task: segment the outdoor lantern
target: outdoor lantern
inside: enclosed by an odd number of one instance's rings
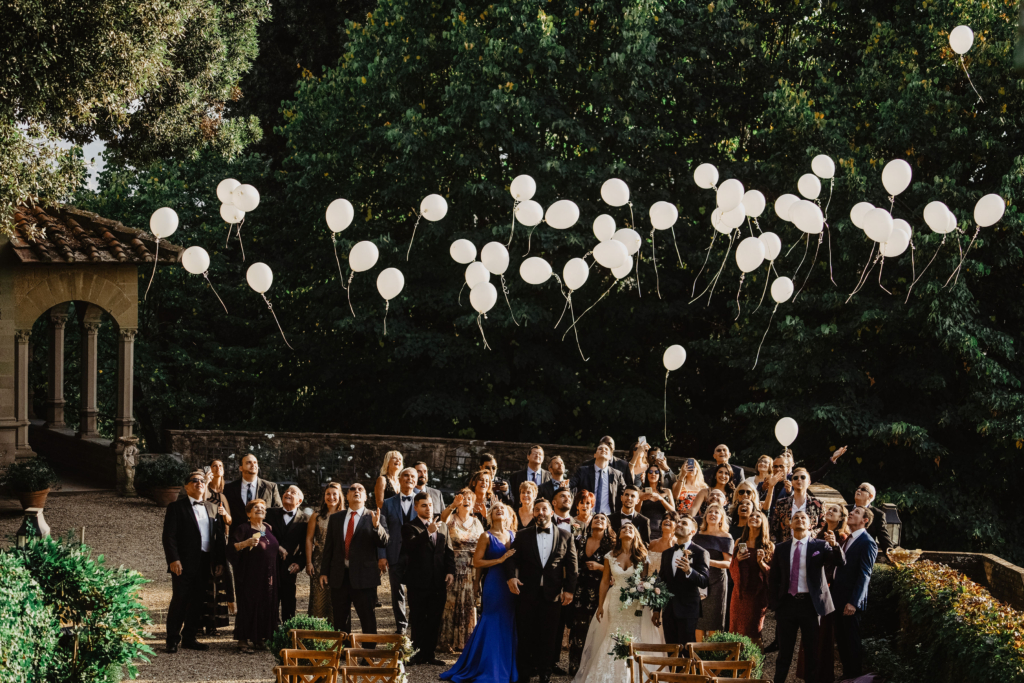
[[[885,516],[884,523],[889,533],[894,548],[900,547],[901,541],[901,537],[902,523],[898,515],[897,509],[895,503],[883,503],[882,510]]]
[[[24,548],[27,544],[29,538],[36,537],[48,537],[50,534],[50,529],[43,516],[43,508],[27,508],[24,512],[24,516],[23,521],[16,533],[16,543],[18,548]]]

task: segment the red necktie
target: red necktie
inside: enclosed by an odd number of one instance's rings
[[[357,515],[354,513],[349,513],[349,522],[347,528],[345,539],[345,554],[346,558],[349,557],[349,550],[354,532],[355,524]]]

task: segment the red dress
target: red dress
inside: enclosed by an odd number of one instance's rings
[[[729,631],[746,636],[760,642],[766,610],[768,605],[768,572],[762,569],[757,562],[755,553],[751,552],[747,558],[741,561],[734,556],[729,569],[731,582],[734,586],[730,606]]]

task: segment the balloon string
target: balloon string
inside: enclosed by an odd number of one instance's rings
[[[572,324],[563,335],[562,340],[563,342],[570,329],[574,329],[583,316],[597,305],[612,289],[617,284],[617,280],[612,283],[612,284],[589,308],[585,310],[583,314],[575,319]]]
[[[691,297],[694,294],[696,285],[700,275],[703,271],[706,266],[710,256],[710,252],[713,247],[713,245],[718,233],[716,229],[713,233],[712,240],[707,250],[707,255],[704,264],[699,272],[695,278],[691,292]]]
[[[964,72],[967,77],[972,89],[978,97],[979,101],[983,103],[984,101],[983,99],[976,89],[970,77],[969,73],[966,68],[962,55],[960,55],[960,61]]]
[[[233,229],[236,225],[240,228],[241,224],[245,221],[245,216],[243,212],[243,217],[238,224],[229,224],[229,230],[225,245],[225,249],[229,245],[232,234]]]
[[[655,243],[654,241],[655,229],[652,228],[651,232],[652,250],[652,261],[654,266],[656,277],[656,292],[660,300],[662,298],[660,291],[660,278],[657,267],[656,256]]]
[[[508,298],[508,292],[506,283],[503,274],[499,276],[502,288],[502,291],[506,300],[512,318],[514,323],[518,326],[520,325],[516,320]]]
[[[422,214],[418,214],[417,217],[407,250],[407,261],[409,260],[409,256],[411,251],[411,247],[413,243],[415,237],[415,233],[419,223],[422,217]]]
[[[872,260],[877,243],[873,243],[868,259],[862,272],[861,277],[856,287],[851,293],[846,301],[847,304],[856,293],[860,291],[866,282],[868,276],[873,266],[881,256],[880,254]]]
[[[159,246],[160,238],[156,236],[156,241],[154,263],[153,269],[150,281],[147,286],[146,291],[144,297],[144,301],[148,299],[148,295],[157,271],[158,260],[159,256]]]
[[[769,261],[768,271],[766,275],[766,279],[764,288],[760,299],[758,305],[755,309],[755,313],[759,309],[763,302],[763,300],[767,291],[772,267],[772,263]]]
[[[523,254],[524,257],[528,255],[531,249],[532,232],[534,231],[535,226],[533,226],[528,234],[528,247],[527,252]]]
[[[239,222],[238,228],[236,232],[236,236],[239,242],[243,258],[243,263],[246,259],[244,249],[244,245],[241,238],[240,234],[242,222]],[[244,223],[244,218],[243,221]]]
[[[777,303],[771,314],[769,322],[758,348],[756,357],[755,358],[755,362],[751,369],[755,369],[759,359],[760,351],[762,347],[770,328],[774,315],[778,308],[779,304]]]
[[[819,232],[819,238],[815,253],[812,259],[807,276],[801,288],[794,297],[794,302],[797,296],[801,293],[808,282],[813,272],[813,268],[823,240],[823,234]],[[808,237],[808,243],[809,241],[809,235]]]
[[[203,272],[203,276],[207,281],[215,295],[218,299],[222,305],[226,313],[228,313],[228,309],[219,295],[216,291],[208,277],[208,271]]]
[[[340,281],[344,289],[345,287],[344,278],[341,266],[340,265],[340,260],[337,252],[336,239],[332,232],[332,243],[337,266],[339,271]]]
[[[290,349],[294,351],[293,347],[290,346],[284,332],[276,315],[271,304],[265,295],[266,294],[260,293],[266,303],[278,327],[282,337],[286,345]]]
[[[827,221],[827,212],[830,205],[831,199],[833,194],[834,184],[834,173],[833,176],[830,180],[830,190],[829,195],[824,212],[824,216]]]
[[[578,349],[584,361],[587,362],[589,359],[585,357],[582,351],[578,337],[578,331],[573,325],[573,328]],[[575,318],[571,300],[571,291],[568,300],[570,313],[575,323]]]
[[[718,280],[721,273],[724,269],[726,263],[735,237],[735,233],[730,233],[730,240],[721,265],[720,267],[710,282],[702,292],[689,302],[691,304],[702,297],[704,293],[710,290],[708,306],[709,306],[713,295],[714,288]]]
[[[736,297],[737,311],[737,317],[733,320],[737,320],[740,316],[741,312],[741,308],[740,304],[739,299],[746,273],[741,273],[741,277],[740,279]]]
[[[638,297],[642,298],[642,290],[640,286],[640,280],[639,269],[642,258],[642,243],[640,248],[637,252],[637,260],[635,269],[638,293]],[[633,212],[632,202],[628,202],[631,217],[630,222],[630,228],[635,230],[635,222]]]
[[[892,292],[886,289],[882,284],[882,276],[884,268],[884,256],[881,257],[880,263],[880,267],[878,279],[878,283],[880,288],[888,294],[892,295]]]
[[[759,223],[756,216],[755,218],[754,216],[753,221],[754,225],[757,229],[759,233],[763,232],[759,225]]]
[[[978,225],[972,238],[966,250],[963,250],[960,261],[945,283],[944,287],[949,285],[949,281],[953,279],[953,285],[957,284],[959,273],[970,249],[974,244],[977,237],[980,232],[981,226]]]
[[[389,310],[389,300],[386,300],[386,307],[385,314],[383,320],[383,324],[384,336],[387,336],[387,331],[386,320],[387,314]]]
[[[515,217],[515,211],[519,204],[518,199],[514,200],[514,204],[512,212],[512,218],[510,236],[508,243],[507,242],[506,247],[510,246],[514,235]]]
[[[352,307],[351,298],[350,294],[352,281],[353,281],[355,272],[353,271],[350,275],[348,282],[348,285],[344,288],[346,289],[348,302],[353,318],[355,318],[354,308]]]
[[[461,305],[461,294],[464,289],[466,285],[465,281],[460,288],[459,294],[458,297],[458,305],[462,306]]]
[[[477,319],[478,327],[481,333],[485,349],[491,350],[487,342],[482,325],[482,314],[478,314]]]
[[[670,371],[666,371],[664,393],[663,415],[664,417],[664,436],[666,443],[668,442],[667,429],[667,387]]]
[[[828,239],[829,265],[830,279],[834,286],[838,286],[834,279],[833,264],[832,260],[831,239],[831,234],[829,225],[828,225],[827,220],[824,224],[827,233]]]
[[[908,303],[911,292],[913,288],[932,264],[935,260],[938,254],[945,242],[947,236],[943,235],[942,239],[932,258],[923,270],[921,276],[917,276],[913,281],[908,291],[905,303]]]
[[[751,219],[748,215],[747,220],[748,229],[751,231],[751,236],[756,237],[756,235],[754,235],[753,228],[751,224]]]
[[[785,254],[785,257],[788,257],[795,247],[799,245],[801,238],[798,237],[798,238]]]
[[[567,298],[563,292],[563,296],[565,299],[565,303],[563,307],[563,310],[558,320],[552,329],[557,329],[557,328],[564,316],[564,314],[568,309],[570,305],[571,297],[571,293]]]
[[[912,269],[912,281],[916,280],[916,272],[915,255],[916,249],[914,244],[912,234],[909,240],[909,245],[911,249]]]
[[[802,265],[806,258],[807,253],[809,250],[809,234],[807,234],[804,239],[805,243],[805,251],[803,256],[800,262],[791,279],[796,280],[800,269],[801,269]]]
[[[679,260],[679,264],[681,268],[685,268],[684,267],[678,247],[678,245],[674,231],[674,226],[672,226],[671,231],[672,231],[673,241],[678,260]]]

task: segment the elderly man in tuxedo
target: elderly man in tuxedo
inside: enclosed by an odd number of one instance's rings
[[[382,516],[386,519],[389,539],[386,548],[378,548],[378,567],[381,573],[388,572],[392,599],[392,608],[396,624],[396,634],[405,635],[409,626],[407,602],[407,592],[400,564],[402,544],[402,526],[412,521],[416,516],[414,504],[418,474],[414,468],[405,468],[398,475],[400,488],[399,495],[388,498],[382,506]]]
[[[879,547],[875,540],[867,531],[873,520],[873,514],[869,508],[857,506],[849,514],[848,525],[852,533],[847,539],[843,549],[847,563],[837,570],[831,589],[836,604],[843,610],[836,623],[836,642],[843,668],[843,679],[859,678],[863,673],[861,631],[861,617],[867,605],[868,588]]]
[[[665,643],[683,645],[696,641],[696,626],[701,615],[701,601],[709,586],[709,552],[691,541],[698,529],[697,522],[691,517],[682,515],[675,531],[675,545],[664,553],[659,575],[669,588],[673,596],[662,615],[661,611],[655,611],[652,615],[652,620],[656,627],[664,623]]]
[[[602,513],[610,517],[616,510],[616,506],[626,485],[626,481],[621,472],[612,466],[612,450],[606,443],[600,443],[595,452],[595,458],[579,467],[570,481],[570,488],[577,492],[586,490],[592,492],[596,498],[592,514]]]
[[[365,507],[367,492],[363,484],[355,483],[349,487],[347,495],[348,509],[331,515],[329,520],[319,578],[321,587],[330,586],[335,630],[351,632],[351,610],[353,605],[360,620],[362,634],[377,634],[375,612],[376,590],[380,583],[381,574],[378,567],[378,549],[386,547],[388,542],[387,521],[383,519],[380,510],[370,511]]]
[[[197,640],[203,601],[212,575],[220,576],[225,569],[225,546],[223,518],[218,516],[218,505],[205,500],[206,484],[205,473],[201,470],[190,473],[184,483],[187,497],[178,500],[167,507],[163,526],[162,543],[172,583],[172,596],[167,616],[166,652],[177,653],[179,644],[184,648],[205,651],[209,646]]]
[[[856,490],[854,494],[854,506],[847,506],[850,511],[856,506],[863,507],[872,512],[872,518],[866,530],[868,534],[874,538],[877,544],[879,552],[887,556],[893,546],[889,532],[885,522],[885,516],[884,511],[872,505],[876,496],[876,488],[871,484],[864,481]]]
[[[304,498],[304,493],[295,485],[288,487],[282,497],[283,507],[267,509],[266,519],[279,543],[278,558],[278,594],[282,622],[294,617],[296,612],[296,577],[306,565],[305,550],[305,540],[309,515],[299,508]]]
[[[232,520],[243,523],[247,518],[245,507],[248,503],[258,498],[266,501],[268,509],[282,507],[282,499],[276,483],[258,477],[259,469],[258,460],[254,454],[246,454],[242,459],[239,468],[241,474],[240,478],[225,485],[223,495],[227,499]]]
[[[799,510],[792,515],[790,526],[792,534],[790,539],[777,545],[770,566],[768,591],[769,607],[775,611],[779,650],[774,679],[775,683],[785,683],[789,672],[795,647],[797,631],[800,631],[805,654],[805,670],[808,674],[807,683],[820,683],[814,680],[818,671],[818,639],[820,618],[834,611],[834,607],[826,577],[826,566],[844,567],[846,561],[843,552],[832,532],[825,530],[822,541],[810,537],[810,518],[805,511]]]
[[[445,662],[436,658],[436,647],[447,597],[447,588],[452,585],[456,571],[455,556],[451,540],[445,523],[435,519],[432,498],[424,490],[414,496],[415,513],[413,519],[402,526],[401,567],[408,591],[410,628],[413,646],[419,651],[411,663],[445,666]]]

